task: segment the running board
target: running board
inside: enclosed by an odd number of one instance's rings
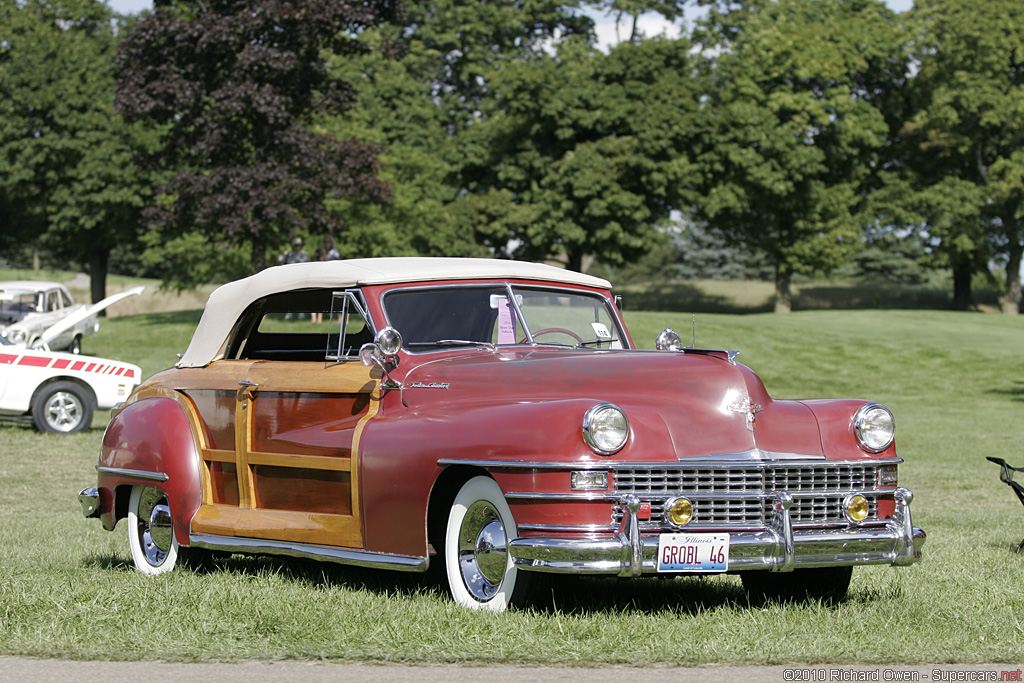
[[[198,534],[190,534],[190,547],[195,547],[231,553],[266,555],[275,555],[331,562],[352,566],[410,572],[422,572],[427,570],[427,558],[306,544],[293,543],[262,539],[228,537]]]

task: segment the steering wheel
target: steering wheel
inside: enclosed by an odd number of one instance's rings
[[[554,327],[550,328],[544,328],[533,333],[533,337],[535,338],[541,335],[547,334],[558,333],[564,334],[572,337],[579,343],[583,343],[583,339],[572,331],[564,328],[557,328]],[[527,342],[528,338],[525,337],[518,343],[522,344]]]

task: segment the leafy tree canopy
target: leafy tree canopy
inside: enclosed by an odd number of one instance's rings
[[[112,88],[115,79],[110,61],[116,46],[115,24],[110,10],[99,0],[61,0],[57,2],[0,0],[0,213],[3,217],[5,236],[40,244],[59,256],[85,266],[91,274],[93,300],[103,298],[110,250],[124,243],[134,244],[140,210],[147,200],[150,187],[131,160],[146,138],[137,128],[129,127],[114,113]]]
[[[350,84],[330,75],[323,52],[339,55],[358,54],[365,48],[357,41],[360,33],[397,15],[395,2],[378,0],[353,4],[299,0],[209,0],[202,3],[171,3],[143,16],[123,42],[116,61],[120,76],[116,92],[118,106],[130,120],[142,120],[161,127],[162,139],[154,161],[175,175],[162,189],[162,198],[149,217],[171,238],[198,228],[210,240],[251,248],[253,271],[265,267],[267,249],[299,231],[340,231],[343,220],[325,207],[330,197],[367,197],[379,202],[387,199],[387,186],[377,178],[376,147],[339,139],[313,127],[318,116],[349,110],[356,94]]]
[[[741,3],[711,3],[711,11],[696,36],[706,55],[707,115],[698,161],[704,190],[696,200],[699,213],[712,227],[768,255],[776,269],[777,311],[790,308],[790,278],[797,272],[828,271],[845,261],[859,247],[866,219],[858,215],[872,167],[887,142],[889,127],[884,95],[900,82],[906,70],[893,14],[876,0],[838,0],[830,3],[811,0],[754,0]]]
[[[498,113],[469,129],[458,139],[466,157],[461,173],[467,193],[463,198],[461,219],[470,222],[478,239],[499,254],[537,260],[559,256],[570,269],[583,269],[584,257],[598,255],[614,266],[646,252],[654,225],[678,205],[690,175],[686,138],[698,106],[698,90],[693,78],[687,41],[652,40],[637,45],[623,44],[606,55],[575,41],[564,43],[556,55],[505,69],[497,86]]]
[[[1001,299],[1005,310],[1016,314],[1021,302],[1020,268],[1024,244],[1024,6],[1014,0],[919,0],[911,13],[911,35],[914,55],[919,67],[910,89],[914,110],[902,134],[906,143],[898,180],[894,180],[889,205],[907,211],[906,222],[923,226],[954,273],[954,296],[959,308],[971,305],[971,276],[991,260],[1002,258],[1007,270]]]

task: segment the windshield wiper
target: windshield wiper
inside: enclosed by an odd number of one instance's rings
[[[618,342],[618,339],[594,339],[579,342],[572,348],[585,348],[592,345],[608,344],[610,349],[613,343]]]
[[[450,339],[445,339],[429,342],[407,342],[406,346],[413,347],[450,347],[473,346],[482,346],[493,350],[496,346],[490,342]]]

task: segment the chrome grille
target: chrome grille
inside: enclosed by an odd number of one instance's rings
[[[662,521],[666,499],[685,494],[693,504],[693,519],[688,527],[709,525],[752,528],[765,526],[772,516],[772,493],[785,490],[795,498],[789,515],[795,526],[847,524],[842,507],[846,496],[855,492],[864,494],[869,504],[868,520],[877,519],[878,496],[869,492],[875,489],[877,464],[815,464],[778,464],[705,467],[623,468],[614,471],[614,487],[617,494],[633,494],[651,505],[651,520],[641,522],[641,527],[650,530],[670,527]],[[616,505],[612,521],[617,525],[622,519],[622,510]]]

